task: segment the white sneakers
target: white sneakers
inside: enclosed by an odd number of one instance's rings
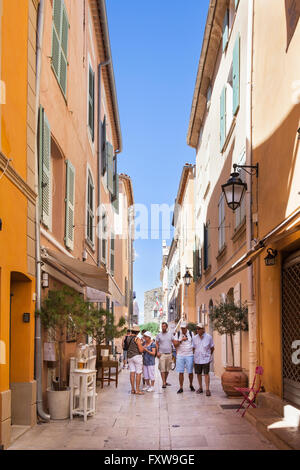
[[[154,390],[154,388],[153,387],[149,387],[147,390],[147,392],[153,392]]]

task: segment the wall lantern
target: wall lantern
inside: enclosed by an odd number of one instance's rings
[[[174,310],[173,306],[171,306],[170,309],[169,309],[171,314],[173,314]]]
[[[236,170],[238,168],[242,169],[248,173],[248,174],[252,175],[254,170],[257,177],[258,177],[258,164],[254,166],[241,165],[233,164],[234,171],[230,178],[227,183],[222,185],[222,190],[224,194],[226,202],[229,208],[234,211],[240,206],[244,195],[247,189],[247,184],[241,180],[240,175]],[[249,168],[252,171],[248,171]]]
[[[187,267],[185,275],[183,277],[184,282],[185,286],[187,286],[188,287],[191,283],[192,277],[190,273],[189,272],[188,268]]]
[[[277,250],[269,249],[267,251],[268,255],[264,258],[266,267],[267,266],[274,266],[276,262],[276,257],[278,253]]]
[[[42,287],[44,288],[48,288],[49,286],[49,278],[48,273],[44,272],[42,274]]]

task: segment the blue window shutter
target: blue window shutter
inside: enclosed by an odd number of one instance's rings
[[[220,150],[222,151],[226,138],[226,87],[224,87],[221,94],[220,101]]]
[[[74,222],[75,200],[75,169],[71,163],[68,159],[66,162],[66,197],[65,230],[65,244],[69,249],[73,250],[74,246]]]
[[[226,48],[228,43],[229,33],[229,10],[227,9],[225,13],[225,15],[223,25],[223,52],[224,52]]]
[[[233,53],[233,115],[237,115],[236,114],[239,108],[240,102],[240,37],[238,34],[238,36],[235,43]]]

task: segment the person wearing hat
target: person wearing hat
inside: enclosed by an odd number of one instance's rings
[[[147,386],[143,389],[149,392],[154,392],[155,374],[155,363],[156,345],[153,340],[151,332],[147,331],[144,334],[144,340],[145,340],[144,344],[143,365],[143,370],[144,378]]]
[[[137,325],[133,325],[132,330],[132,335],[128,343],[128,347],[127,354],[128,362],[130,373],[131,393],[139,395],[145,395],[140,389],[141,376],[143,368],[143,359],[142,355],[144,351],[141,340],[138,336],[140,329]]]
[[[211,396],[210,388],[210,379],[209,375],[210,363],[212,359],[212,355],[214,351],[214,345],[212,336],[206,333],[204,326],[201,322],[197,326],[196,334],[193,339],[194,357],[195,374],[197,375],[198,380],[199,384],[199,388],[196,393],[203,393],[202,382],[202,372],[205,377],[206,392],[206,396]]]
[[[183,393],[184,373],[185,367],[189,375],[190,390],[195,391],[193,384],[193,364],[194,360],[193,349],[193,333],[187,329],[187,322],[182,322],[180,326],[180,331],[174,334],[173,341],[174,345],[176,349],[176,370],[179,374],[179,381],[180,387],[177,393]]]

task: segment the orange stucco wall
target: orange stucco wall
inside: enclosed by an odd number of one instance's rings
[[[33,295],[35,287],[34,279],[27,274],[27,198],[1,171],[0,190],[0,216],[3,223],[3,227],[0,233],[0,340],[5,343],[6,364],[0,364],[0,392],[9,389],[9,382],[24,382],[33,380],[34,322],[34,306]],[[2,5],[1,44],[1,80],[5,83],[6,95],[5,103],[1,105],[1,153],[13,160],[9,163],[26,182],[27,154],[27,136],[26,132],[27,110],[27,47],[28,25],[28,2],[20,2],[16,0],[3,0]],[[11,356],[11,364],[9,364],[10,316],[10,292],[15,293],[12,302],[11,337],[12,341]],[[20,278],[19,282],[11,287],[11,272],[22,273],[24,283]],[[22,323],[22,315],[25,311],[31,314],[31,320],[29,324]]]

